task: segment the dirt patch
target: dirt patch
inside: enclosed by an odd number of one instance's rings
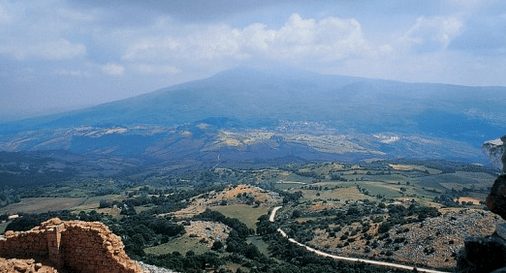
[[[206,244],[207,246],[211,247],[215,241],[225,242],[231,229],[227,226],[223,224],[218,222],[200,221],[192,221],[189,226],[185,226],[185,230],[187,234],[191,237],[195,237],[199,238],[201,242]]]

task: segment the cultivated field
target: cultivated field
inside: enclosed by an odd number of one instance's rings
[[[268,213],[269,209],[268,207],[262,206],[255,208],[249,205],[245,204],[232,204],[234,205],[221,206],[217,206],[211,207],[212,210],[217,211],[223,214],[228,217],[232,218],[236,218],[248,226],[248,228],[256,229],[256,222],[259,217]]]
[[[33,213],[41,213],[49,211],[69,210],[78,206],[84,202],[86,198],[25,198],[20,201],[22,202],[9,205],[0,209],[0,214]]]

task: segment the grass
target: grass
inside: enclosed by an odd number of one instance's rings
[[[382,195],[386,198],[395,198],[403,196],[399,191],[389,187],[389,186],[376,183],[376,185],[366,184],[364,184],[360,185],[360,186],[368,191],[371,196]]]
[[[371,199],[372,197],[365,195],[357,190],[354,184],[346,183],[348,184],[342,183],[334,183],[330,182],[328,183],[318,183],[318,185],[322,185],[324,188],[324,184],[330,187],[338,185],[337,186],[343,187],[331,190],[324,190],[320,191],[312,190],[299,190],[303,193],[303,198],[307,200],[316,200],[314,199],[323,200],[338,199],[342,201],[347,200],[354,200]]]
[[[261,206],[254,209],[252,206],[244,204],[232,204],[234,205],[220,206],[215,206],[210,208],[214,211],[217,211],[228,217],[237,219],[243,223],[249,228],[256,229],[256,222],[259,217],[268,213],[269,209],[268,207]]]
[[[135,209],[136,213],[140,213],[145,211],[149,211],[148,210],[153,208],[153,206],[135,206]]]
[[[167,243],[152,247],[144,249],[144,251],[148,254],[160,255],[172,253],[176,251],[184,255],[190,250],[194,252],[194,253],[198,255],[210,250],[207,245],[200,243],[199,244],[200,238],[195,237],[191,237],[185,234],[183,236],[172,239]]]
[[[4,233],[6,228],[10,222],[6,222],[4,223],[0,223],[0,234],[3,234]]]
[[[252,244],[256,246],[261,253],[268,257],[270,256],[268,249],[269,244],[262,240],[261,236],[250,236],[252,237],[248,237],[247,242]]]
[[[41,213],[49,211],[69,210],[77,206],[82,203],[86,199],[82,198],[26,198],[21,200],[21,202],[9,205],[0,209],[0,214],[7,213],[5,214],[26,213]]]
[[[249,272],[248,268],[244,267],[239,264],[235,263],[230,263],[223,265],[218,268],[221,269],[230,270],[231,272],[235,272],[237,271],[240,267],[243,272]]]
[[[297,183],[284,182],[282,183],[276,183],[275,186],[276,189],[286,190],[287,189],[299,188],[299,187],[303,186],[303,184]]]
[[[85,211],[87,212],[93,210],[98,210],[100,202],[100,200],[106,200],[109,202],[116,200],[118,201],[123,199],[123,196],[119,195],[104,195],[106,196],[101,196],[91,197],[84,199],[79,206],[76,206],[72,208],[72,212],[76,212]]]
[[[280,179],[280,181],[293,182],[301,182],[309,184],[312,183],[313,178],[304,176],[302,176],[289,172],[291,173],[286,173],[286,175],[279,175]]]
[[[447,186],[453,184],[458,184],[463,186],[476,184],[479,183],[478,181],[468,177],[465,175],[460,175],[457,173],[452,174],[444,174],[427,176],[414,179],[417,185],[428,188],[432,188],[445,191],[447,189],[443,185]]]

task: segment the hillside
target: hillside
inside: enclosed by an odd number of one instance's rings
[[[140,96],[90,108],[20,121],[0,124],[0,150],[11,153],[22,152],[27,158],[38,157],[47,163],[38,167],[38,174],[59,173],[65,176],[69,172],[85,176],[110,175],[125,175],[142,170],[149,174],[167,168],[164,172],[181,169],[197,169],[206,166],[264,166],[295,161],[332,160],[354,162],[366,159],[416,158],[421,159],[442,159],[489,164],[479,149],[484,141],[504,133],[506,117],[503,113],[506,89],[499,87],[469,87],[437,84],[409,83],[327,75],[292,70],[260,71],[247,68],[239,68],[219,73],[209,78],[173,86]],[[10,166],[2,175],[26,175],[27,165]],[[21,154],[5,154],[4,164],[19,164],[7,159]]]

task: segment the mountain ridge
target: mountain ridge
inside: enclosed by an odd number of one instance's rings
[[[65,150],[82,155],[118,156],[128,158],[146,158],[173,162],[188,160],[214,165],[227,160],[240,162],[284,160],[293,156],[307,160],[376,157],[385,158],[408,157],[458,159],[468,161],[488,162],[480,151],[481,143],[505,132],[506,115],[501,112],[506,103],[506,88],[494,87],[468,87],[442,84],[410,83],[321,74],[296,70],[275,69],[264,71],[243,67],[221,72],[209,78],[183,83],[131,98],[99,105],[90,108],[14,122],[0,124],[0,151]]]

